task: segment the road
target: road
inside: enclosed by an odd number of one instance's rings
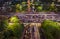
[[[35,26],[29,27],[31,26],[27,26],[24,31],[21,39],[40,39],[40,35],[37,27]]]

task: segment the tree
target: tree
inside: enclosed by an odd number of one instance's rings
[[[12,31],[12,33],[15,37],[20,38],[22,35],[22,33],[24,29],[24,25],[20,23],[19,24],[19,19],[15,16],[14,16],[10,18],[10,22],[11,22],[13,23],[9,23],[7,27],[7,30]]]
[[[16,12],[21,12],[23,7],[21,6],[23,5],[17,4],[16,5]]]

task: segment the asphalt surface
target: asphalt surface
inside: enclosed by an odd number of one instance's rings
[[[35,26],[31,26],[33,27],[26,27],[24,31],[21,39],[40,39],[40,35],[37,27]]]

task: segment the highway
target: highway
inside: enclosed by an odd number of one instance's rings
[[[24,30],[23,34],[21,39],[40,39],[40,36],[38,28],[35,26],[27,26]]]

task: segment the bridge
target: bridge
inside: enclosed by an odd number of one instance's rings
[[[55,21],[60,21],[60,15],[58,14],[43,14],[45,13],[41,14],[43,13],[39,14],[24,14],[16,13],[18,14],[10,15],[4,15],[7,16],[9,19],[9,17],[14,16],[18,16],[18,17],[22,22],[27,23],[34,22],[35,23],[39,23],[44,21],[42,20],[47,20],[45,19],[49,20],[47,19]]]

